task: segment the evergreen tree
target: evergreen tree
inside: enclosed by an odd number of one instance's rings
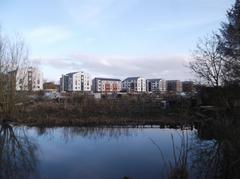
[[[240,82],[240,0],[236,0],[235,4],[233,6],[227,13],[228,22],[222,24],[222,28],[220,30],[222,35],[221,38],[222,44],[221,42],[220,49],[221,51],[226,58],[225,67],[225,72],[227,77],[228,77],[227,81],[234,82]]]

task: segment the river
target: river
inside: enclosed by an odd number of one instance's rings
[[[1,127],[0,136],[1,145],[0,158],[0,178],[33,178],[64,179],[78,178],[105,179],[120,179],[124,178],[137,179],[148,179],[167,178],[173,173],[174,169],[178,168],[182,161],[181,156],[186,157],[185,167],[189,178],[195,178],[198,171],[193,165],[197,160],[191,149],[199,143],[212,144],[212,141],[203,141],[198,138],[197,130],[193,128],[172,129],[168,128],[161,128],[158,126],[126,127],[66,127],[44,128],[6,125]]]

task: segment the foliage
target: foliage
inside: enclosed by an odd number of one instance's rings
[[[12,41],[8,40],[8,38],[2,35],[1,31],[0,33],[0,118],[10,119],[14,113],[16,107],[16,103],[18,103],[21,98],[20,93],[16,93],[16,84],[18,76],[20,69],[23,70],[20,72],[24,73],[22,72],[27,69],[28,51],[22,39],[18,38],[15,39],[17,40]]]
[[[188,107],[190,107],[186,100],[177,97],[174,102],[172,98],[171,107],[165,108],[161,99],[154,98],[149,95],[128,95],[120,97],[96,99],[92,96],[77,94],[73,96],[66,96],[64,100],[48,101],[44,100],[35,102],[26,106],[18,112],[17,121],[30,124],[47,125],[82,125],[99,125],[97,124],[110,125],[145,124],[145,123],[152,124],[159,124],[165,122],[165,124],[184,124],[188,119],[183,111],[187,111]]]
[[[228,78],[226,83],[233,82],[240,82],[240,0],[236,0],[235,4],[233,6],[227,13],[228,22],[222,24],[222,28],[220,29],[221,33],[221,37],[219,34],[219,38],[221,39],[221,43],[219,46],[222,54],[226,57],[225,62],[225,72]]]

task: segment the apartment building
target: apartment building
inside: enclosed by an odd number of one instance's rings
[[[104,93],[110,93],[119,92],[121,89],[121,81],[120,79],[104,78],[94,78],[92,81],[92,86],[93,92]]]
[[[182,82],[178,80],[168,80],[167,83],[167,91],[170,92],[182,92]]]
[[[183,92],[187,93],[191,93],[195,91],[194,83],[191,81],[183,81],[182,84],[182,88]]]
[[[69,73],[61,76],[63,77],[60,78],[60,91],[63,92],[73,92],[82,91],[86,92],[91,91],[91,84],[90,75],[84,72],[71,72],[73,73]]]
[[[22,90],[27,91],[38,91],[43,90],[43,74],[38,68],[30,67],[26,69],[21,69],[17,71],[16,80],[16,90],[18,91]]]
[[[162,79],[148,79],[146,80],[147,90],[149,92],[159,92],[163,93],[166,92],[167,88],[166,81]]]
[[[126,78],[126,79],[122,81],[122,89],[127,91],[128,92],[146,92],[146,80],[144,78],[140,77],[130,77]]]

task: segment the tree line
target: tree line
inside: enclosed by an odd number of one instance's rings
[[[234,85],[240,85],[240,0],[236,0],[235,4],[227,12],[227,17],[228,21],[222,23],[218,33],[213,32],[212,34],[200,40],[199,41],[195,50],[192,55],[193,59],[194,60],[189,63],[189,67],[198,78],[199,81],[203,84],[214,87]]]
[[[26,76],[27,72],[28,60],[28,49],[25,44],[23,39],[19,38],[21,37],[16,37],[15,39],[11,39],[5,35],[0,31],[0,119],[5,120],[11,118],[11,117],[15,110],[16,106],[17,103],[22,101],[22,97],[23,97],[21,94],[16,92],[16,85],[17,79],[19,75],[19,71],[21,70],[21,77],[22,77]]]

